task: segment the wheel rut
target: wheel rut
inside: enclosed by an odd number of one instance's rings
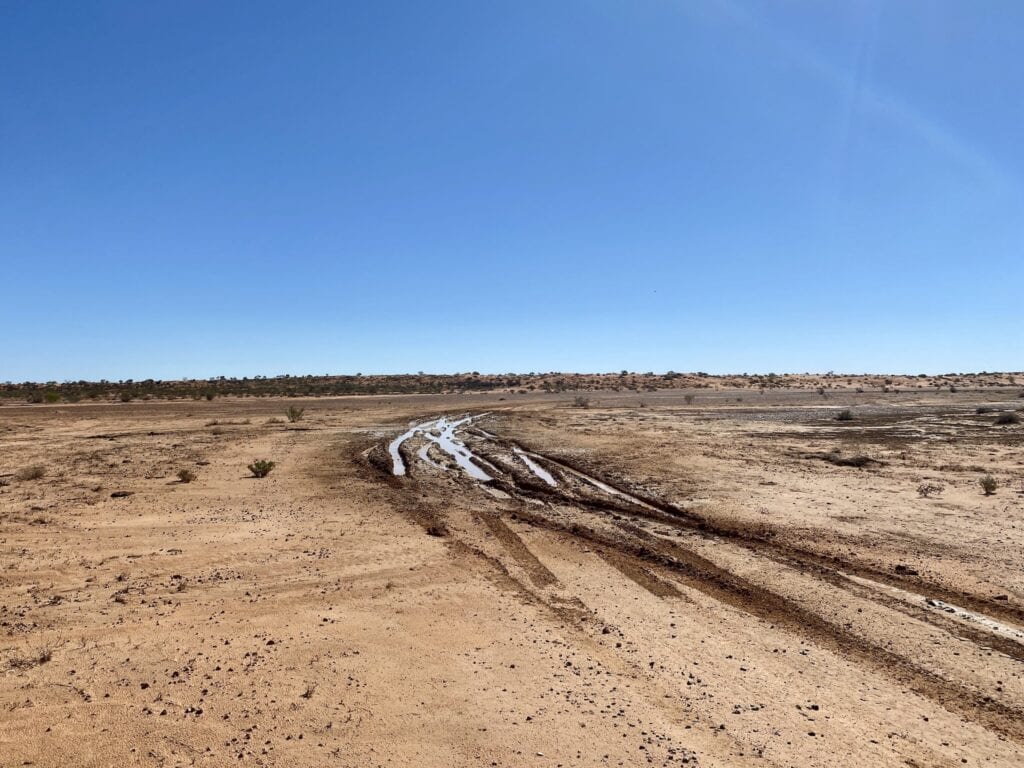
[[[856,664],[891,679],[903,689],[936,702],[945,709],[1019,743],[1024,743],[1024,710],[1001,701],[963,681],[951,679],[898,652],[834,622],[777,591],[739,575],[680,542],[656,532],[664,528],[744,548],[754,557],[761,557],[882,606],[915,621],[923,622],[984,648],[993,648],[1018,661],[1024,660],[1024,644],[989,631],[985,625],[973,626],[872,587],[864,579],[916,593],[918,589],[974,610],[985,609],[1003,621],[1013,621],[1022,615],[1017,606],[996,606],[972,596],[941,589],[798,548],[738,526],[724,526],[609,479],[582,462],[553,457],[475,426],[460,433],[450,425],[472,424],[474,416],[437,420],[453,460],[444,465],[422,466],[422,475],[475,466],[457,481],[467,492],[485,476],[485,483],[507,495],[514,519],[588,543],[604,562],[649,593],[665,599],[686,598],[683,586],[822,647]],[[556,578],[497,512],[477,509],[476,516],[538,589],[560,585]],[[414,451],[396,440],[390,444],[391,453],[410,461]],[[430,425],[412,427],[404,440],[413,440]],[[439,435],[426,433],[425,438],[436,443]]]

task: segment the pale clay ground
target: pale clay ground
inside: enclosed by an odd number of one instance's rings
[[[296,400],[271,400],[0,407],[0,766],[245,766],[1019,766],[1024,764],[1024,645],[913,599],[937,597],[1020,629],[1024,623],[1024,426],[997,427],[973,410],[982,401],[1008,410],[1024,405],[1009,389],[996,393],[834,394],[702,392],[688,405],[680,393],[596,393],[590,409],[571,408],[572,396],[417,396],[313,400],[300,423],[266,423]],[[563,496],[531,487],[524,464],[495,497],[457,471],[442,472],[407,455],[409,476],[390,477],[380,448],[418,419],[486,412],[485,430],[546,457]],[[557,460],[582,468],[669,511],[655,514],[615,505],[558,470]],[[835,449],[879,461],[858,469],[814,457]],[[265,480],[247,478],[246,463],[264,456],[278,463]],[[1001,487],[989,498],[978,487],[979,469],[993,472]],[[926,480],[946,486],[935,498],[919,498],[915,488]],[[14,473],[37,463],[47,468],[41,479],[19,480]],[[479,449],[501,467],[500,445],[482,442]],[[842,425],[829,417],[853,404],[856,420]],[[181,467],[197,472],[194,483],[176,482]]]

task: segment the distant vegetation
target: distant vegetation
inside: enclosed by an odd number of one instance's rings
[[[714,376],[704,372],[682,373],[671,371],[663,374],[621,371],[612,373],[582,374],[560,372],[489,374],[475,372],[441,375],[423,373],[385,376],[344,375],[255,377],[175,380],[30,382],[0,384],[0,401],[36,403],[119,402],[128,403],[152,399],[210,401],[222,397],[313,397],[351,395],[430,394],[498,391],[516,393],[597,391],[602,390],[643,392],[670,389],[734,389],[760,391],[789,388],[813,390],[827,395],[830,391],[852,393],[884,392],[894,396],[916,390],[954,392],[972,389],[1013,386],[1021,373],[954,373],[939,375],[895,376],[836,374],[741,374]]]

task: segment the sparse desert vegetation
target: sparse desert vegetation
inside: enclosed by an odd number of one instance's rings
[[[1018,392],[972,389],[858,393],[821,382],[829,401],[813,387],[747,391],[739,404],[735,388],[603,391],[599,398],[573,391],[316,400],[316,429],[282,429],[291,406],[309,413],[309,402],[223,396],[178,402],[82,402],[71,407],[8,403],[0,412],[0,454],[19,463],[0,467],[0,537],[5,565],[0,586],[0,742],[17,763],[72,764],[86,747],[105,765],[131,762],[131,749],[220,764],[333,764],[341,754],[354,765],[374,765],[385,742],[395,764],[422,764],[421,739],[457,727],[473,753],[508,766],[541,752],[555,764],[584,765],[595,750],[612,764],[734,764],[739,751],[782,765],[983,763],[1009,768],[1019,763],[1024,704],[1017,628],[1024,624],[1024,583],[1011,563],[1024,543],[1020,429],[991,426]],[[394,476],[390,440],[426,419],[486,414],[454,434],[490,481],[471,478],[453,456],[421,432],[399,449],[409,473]],[[524,754],[508,760],[493,750],[496,743],[516,744]],[[131,744],[104,735],[117,727],[132,733]],[[18,479],[33,466],[45,468],[34,480]],[[847,408],[858,417],[840,424],[834,418]]]
[[[998,487],[998,482],[992,475],[987,474],[978,480],[985,496],[989,496],[994,495]]]
[[[23,468],[15,474],[16,479],[23,481],[39,480],[45,476],[47,472],[45,465],[41,464],[34,464]]]
[[[249,464],[247,468],[252,475],[257,478],[263,478],[270,474],[270,472],[275,468],[275,462],[264,459],[258,459]]]
[[[15,654],[10,657],[8,663],[9,668],[13,670],[24,670],[45,664],[51,661],[53,657],[54,648],[48,643],[47,642],[30,649],[24,654]]]
[[[929,391],[945,391],[951,394],[992,391],[1010,386],[1023,373],[958,373],[891,376],[832,374],[762,374],[712,375],[705,372],[648,372],[602,373],[533,372],[522,374],[485,374],[478,372],[438,375],[425,373],[390,376],[363,375],[250,377],[179,381],[150,380],[101,381],[0,383],[0,402],[47,405],[75,403],[91,404],[115,401],[138,404],[155,400],[213,402],[214,398],[319,398],[341,396],[429,393],[436,394],[463,394],[493,392],[512,394],[615,391],[710,390],[732,389],[759,392],[806,390],[832,396],[845,393],[871,395],[880,393],[913,396]]]

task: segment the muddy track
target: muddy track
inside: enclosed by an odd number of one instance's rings
[[[642,564],[639,559],[622,554],[617,548],[603,547],[596,547],[595,550],[600,557],[624,576],[657,597],[668,598],[686,599],[685,595],[669,580],[660,578],[650,569]]]
[[[964,683],[945,678],[906,657],[831,622],[795,601],[723,568],[687,546],[658,536],[645,528],[643,523],[652,521],[706,537],[732,541],[754,554],[892,608],[901,601],[846,578],[844,571],[902,588],[921,589],[921,580],[899,578],[785,544],[737,527],[723,526],[601,477],[593,468],[529,450],[529,454],[560,473],[561,483],[553,487],[524,476],[519,470],[488,482],[520,502],[513,518],[590,543],[604,560],[634,583],[663,598],[681,594],[675,582],[800,637],[893,680],[904,689],[932,700],[951,712],[1024,744],[1024,710],[1001,703]],[[1022,645],[928,611],[902,607],[902,612],[985,647],[996,648],[1021,661]],[[538,587],[554,583],[542,575],[550,572],[497,515],[489,513],[478,516]],[[584,523],[560,520],[525,503],[527,498],[594,515],[615,526],[613,531],[600,530]],[[1021,612],[1013,606],[996,606],[1003,611],[992,611],[992,602],[945,590],[930,590],[963,605],[979,605],[989,612],[1016,619]],[[582,498],[579,482],[574,489],[571,479],[597,480],[611,495],[597,499],[589,489]],[[514,452],[517,446],[487,434],[486,441]],[[663,581],[654,572],[669,576]]]
[[[951,618],[943,613],[907,602],[870,586],[852,581],[847,575],[871,575],[873,581],[905,589],[907,585],[897,579],[885,580],[875,570],[839,565],[830,568],[830,559],[809,553],[805,555],[794,555],[788,548],[771,546],[772,542],[766,542],[767,546],[757,546],[756,539],[743,539],[722,536],[748,549],[757,556],[765,557],[778,564],[813,576],[832,585],[934,626],[952,635],[972,642],[982,647],[989,647],[1019,661],[1024,661],[1024,644]],[[595,513],[611,512],[617,525],[624,526],[629,521],[653,521],[672,524],[675,520],[669,515],[661,514],[611,501],[571,500],[546,488],[531,489],[532,493],[520,490],[520,494],[576,506]],[[968,605],[972,602],[961,593],[944,590],[929,590],[932,594],[943,593],[945,601]],[[703,537],[715,537],[719,535],[707,529],[685,528]]]
[[[565,504],[658,522],[705,536],[725,539],[743,546],[756,555],[766,557],[783,566],[811,573],[833,585],[862,596],[869,590],[874,601],[981,645],[992,647],[1018,660],[1024,660],[1024,644],[951,619],[939,612],[908,604],[882,592],[851,581],[849,575],[934,598],[1017,624],[1024,624],[1024,608],[944,587],[915,576],[895,574],[848,560],[816,552],[775,539],[773,530],[766,526],[725,525],[675,506],[647,493],[605,478],[593,467],[583,462],[557,458],[527,448],[527,453],[567,475],[573,473],[595,479],[621,495],[604,497],[569,495],[563,490],[564,486],[552,487],[518,471],[511,473],[511,479],[495,478],[491,484],[510,495]],[[474,434],[487,440],[490,445],[511,449],[524,447],[522,443],[514,444],[474,427]]]
[[[535,484],[520,490],[548,500],[557,500],[563,503],[582,503],[678,526],[699,533],[737,542],[757,553],[789,566],[798,565],[834,576],[838,583],[849,581],[842,578],[841,573],[849,573],[909,591],[920,593],[1013,623],[1024,624],[1024,608],[970,593],[954,590],[919,577],[897,574],[845,559],[820,553],[773,538],[775,532],[764,526],[756,527],[721,523],[665,502],[642,491],[624,487],[615,481],[602,477],[601,472],[582,462],[553,457],[530,450],[555,466],[563,465],[596,478],[625,495],[634,497],[654,509],[646,509],[611,499],[601,501],[569,499],[557,489]]]
[[[944,678],[915,664],[906,658],[850,633],[786,598],[724,569],[682,545],[662,540],[639,528],[633,527],[634,542],[625,536],[617,538],[580,524],[564,526],[543,516],[525,510],[517,512],[517,517],[538,526],[567,533],[636,560],[669,569],[680,583],[712,598],[811,641],[824,648],[891,678],[910,691],[933,700],[948,710],[970,721],[975,722],[1024,744],[1024,711],[998,702],[967,686]]]
[[[520,538],[499,516],[487,511],[480,511],[477,516],[487,527],[529,576],[534,586],[542,588],[559,583],[554,575],[529,549]]]

